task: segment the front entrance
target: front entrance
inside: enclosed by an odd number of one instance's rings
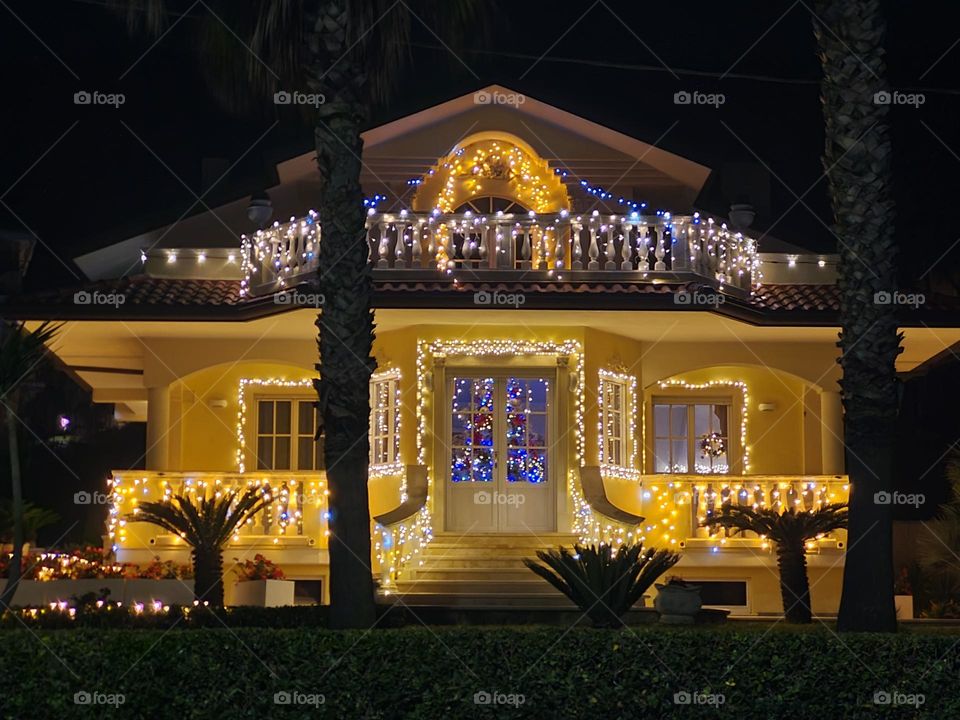
[[[550,447],[554,424],[551,378],[532,372],[471,371],[451,372],[446,388],[447,406],[445,436],[449,447],[446,480],[446,530],[464,532],[551,532],[555,530],[555,487]]]

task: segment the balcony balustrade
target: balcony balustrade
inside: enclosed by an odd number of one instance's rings
[[[478,281],[517,281],[568,280],[628,282],[701,281],[724,292],[748,294],[752,283],[759,281],[759,256],[755,240],[696,214],[691,216],[654,215],[574,215],[563,212],[549,217],[499,213],[491,215],[399,212],[381,213],[371,210],[367,217],[366,232],[370,260],[377,280],[428,280],[450,275]],[[242,239],[243,294],[255,296],[268,295],[310,281],[316,272],[322,232],[319,217],[313,211],[305,217],[278,224]]]

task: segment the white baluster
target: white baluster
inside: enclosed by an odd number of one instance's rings
[[[557,270],[561,270],[565,269],[565,264],[566,250],[565,252],[566,239],[564,233],[564,228],[571,228],[570,224],[565,226],[558,226],[555,231],[555,244],[554,253],[555,261],[554,265]]]
[[[547,243],[546,230],[538,225],[537,228],[538,232],[537,243],[538,250],[537,265],[537,270],[547,270]]]
[[[583,269],[582,256],[583,251],[581,241],[582,224],[578,222],[571,223],[572,264],[572,270],[579,270]]]
[[[655,253],[656,261],[654,267],[654,271],[658,272],[662,272],[666,270],[666,266],[664,262],[665,250],[665,245],[666,223],[662,222],[658,225],[657,232],[657,236]]]
[[[588,256],[590,259],[588,263],[588,270],[599,270],[599,265],[598,261],[599,255],[599,251],[597,239],[597,223],[596,216],[598,213],[594,210],[594,217],[591,218],[589,230],[590,238],[590,242],[588,250]]]
[[[378,258],[377,268],[389,268],[389,263],[388,257],[389,251],[389,237],[387,233],[387,229],[388,227],[386,222],[382,222],[379,224],[380,234],[380,239],[378,251]]]
[[[645,225],[640,225],[637,231],[637,269],[643,272],[650,272],[650,229]]]
[[[604,267],[605,270],[615,270],[617,265],[614,259],[615,253],[615,246],[614,233],[616,225],[616,216],[611,216],[610,221],[607,227],[606,240],[604,252],[606,260]]]
[[[479,264],[481,268],[490,264],[486,261],[488,257],[488,234],[489,226],[484,225],[482,230],[480,232],[480,242],[478,250],[480,260]]]
[[[411,250],[411,266],[418,269],[422,267],[422,225],[415,226],[411,225],[409,229],[411,234],[412,245]]]
[[[632,270],[633,268],[631,254],[630,231],[632,227],[629,223],[622,226],[622,242],[620,254],[621,259],[620,268],[622,270]]]
[[[407,226],[405,221],[401,221],[395,225],[396,229],[396,244],[394,250],[394,268],[404,268],[406,264],[405,259]]]

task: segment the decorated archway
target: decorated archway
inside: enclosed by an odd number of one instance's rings
[[[425,174],[413,199],[413,210],[427,212],[437,209],[448,214],[472,204],[481,206],[503,204],[486,201],[492,199],[505,202],[514,210],[518,207],[539,213],[557,212],[570,209],[570,199],[563,181],[536,152],[531,146],[515,136],[500,132],[482,132],[467,137]]]

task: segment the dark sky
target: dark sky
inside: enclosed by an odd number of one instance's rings
[[[762,228],[774,224],[772,235],[815,250],[833,250],[820,154],[823,141],[818,89],[819,69],[811,23],[811,2],[509,2],[498,0],[489,37],[470,36],[456,57],[430,31],[416,23],[411,65],[404,71],[392,101],[376,110],[375,125],[495,81],[647,141],[657,140],[667,149],[735,175],[738,168],[757,171],[769,182],[770,208],[757,219]],[[129,36],[122,22],[99,0],[33,0],[0,4],[0,43],[7,85],[0,180],[0,230],[35,233],[40,240],[31,285],[72,281],[69,257],[202,209],[191,192],[200,192],[202,158],[222,158],[236,167],[205,200],[211,207],[270,184],[269,173],[275,161],[310,149],[311,131],[292,116],[264,134],[277,118],[225,114],[206,87],[192,31],[209,9],[199,2],[162,39]],[[895,107],[892,114],[900,233],[906,277],[918,277],[958,239],[952,223],[940,213],[953,207],[960,160],[960,52],[956,6],[946,2],[887,2],[889,74],[894,88],[925,93],[922,107]],[[671,102],[675,91],[723,92],[727,102],[719,109],[682,107]],[[75,91],[123,92],[127,101],[120,109],[74,105]],[[939,265],[957,265],[955,252]],[[170,2],[172,8],[189,8],[190,2]]]

